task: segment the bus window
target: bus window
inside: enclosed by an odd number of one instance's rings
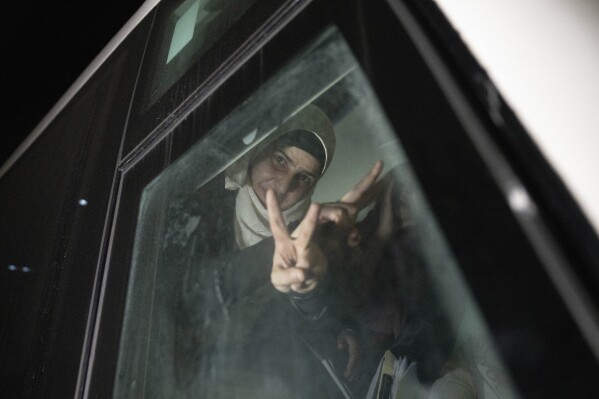
[[[332,26],[143,189],[141,198],[114,391],[114,397],[148,396],[155,397],[383,397],[381,392],[416,397],[504,398],[516,396],[475,302],[414,175],[404,151],[366,79],[341,34]]]

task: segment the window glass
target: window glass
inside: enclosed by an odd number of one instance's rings
[[[257,0],[237,1],[215,0],[188,0],[182,2],[171,10],[161,21],[157,35],[159,42],[156,56],[152,63],[153,71],[147,93],[144,97],[146,109],[150,107],[208,50],[214,45]]]
[[[166,62],[168,64],[182,49],[187,44],[192,40],[196,22],[198,16],[199,0],[197,0],[190,5],[185,4],[179,8],[175,14],[178,17],[173,31]],[[186,8],[182,11],[180,9],[182,8]]]
[[[424,397],[495,398],[516,396],[471,294],[423,196],[405,154],[359,66],[339,32],[332,26],[145,188],[141,200],[114,394],[118,397],[274,397]],[[375,177],[384,162],[375,184],[363,176]]]

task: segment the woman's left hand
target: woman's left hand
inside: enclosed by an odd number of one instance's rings
[[[284,221],[276,196],[272,190],[267,190],[266,199],[270,226],[275,243],[275,248],[271,273],[271,282],[278,291],[286,293],[291,290],[300,293],[306,293],[312,291],[322,280],[327,273],[328,262],[318,245],[311,241],[318,219],[320,209],[318,204],[312,204],[303,220],[293,233],[293,238],[289,233]]]

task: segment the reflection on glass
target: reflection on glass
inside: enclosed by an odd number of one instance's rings
[[[184,46],[190,42],[193,37],[199,6],[199,0],[195,0],[190,6],[184,3],[175,13],[176,15],[180,13],[182,14],[178,19],[175,25],[167,57],[167,63],[170,62],[173,57],[178,54]],[[184,11],[180,10],[184,7]]]
[[[229,0],[187,0],[181,2],[161,23],[158,30],[155,59],[150,60],[151,70],[148,77],[149,81],[144,86],[148,87],[148,92],[144,94],[144,109],[149,108],[179,79],[208,51],[209,51],[248,10],[258,0],[233,1]]]
[[[304,398],[428,398],[499,398],[515,396],[470,294],[425,202],[401,148],[351,52],[335,28],[329,29],[186,153],[145,188],[139,215],[115,389],[115,397]]]

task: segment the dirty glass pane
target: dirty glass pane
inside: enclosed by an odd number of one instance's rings
[[[463,277],[429,209],[400,145],[360,68],[339,32],[331,27],[144,189],[138,222],[115,388],[115,397],[298,398],[356,397],[504,398],[516,396]],[[274,241],[264,203],[267,188],[274,190],[284,212]],[[385,163],[377,183],[350,191],[377,163],[377,159]],[[322,205],[308,212],[314,219],[304,216],[311,201]],[[352,228],[352,211],[361,209]]]

